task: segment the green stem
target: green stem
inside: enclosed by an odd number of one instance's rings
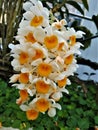
[[[64,1],[60,4],[58,4],[55,6],[54,7],[52,10],[52,13],[54,13],[58,11],[58,9],[59,9],[63,6],[64,6],[67,0],[62,0]]]

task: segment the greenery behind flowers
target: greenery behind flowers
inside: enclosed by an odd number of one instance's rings
[[[97,86],[94,85],[93,82],[86,82],[87,86],[87,92],[88,93],[84,94],[83,89],[80,85],[79,87],[76,83],[74,83],[66,88],[69,90],[69,95],[64,95],[64,96],[60,101],[61,106],[62,104],[62,111],[58,110],[56,115],[54,118],[50,118],[45,114],[40,114],[39,118],[37,120],[33,121],[28,121],[24,112],[20,110],[19,106],[15,103],[19,93],[18,92],[14,87],[12,88],[6,83],[1,78],[0,80],[0,122],[2,122],[2,125],[6,127],[10,127],[11,126],[17,128],[18,128],[21,130],[26,130],[33,127],[33,130],[53,130],[51,129],[58,130],[76,130],[76,128],[80,128],[82,130],[87,130],[91,127],[97,126],[98,124],[98,106],[95,99],[96,99],[96,96]]]

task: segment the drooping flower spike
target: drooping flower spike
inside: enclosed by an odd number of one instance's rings
[[[73,28],[67,28],[64,26],[68,23],[63,19],[60,21],[56,18],[57,21],[50,24],[50,20],[52,21],[49,17],[50,12],[47,8],[43,7],[43,5],[40,1],[36,0],[30,0],[29,2],[25,2],[23,6],[26,12],[23,14],[23,18],[21,22],[20,23],[16,38],[17,41],[19,41],[19,44],[15,45],[10,43],[9,47],[11,50],[11,56],[13,56],[13,60],[12,60],[11,64],[13,67],[13,69],[18,73],[13,75],[10,79],[10,80],[17,89],[19,89],[19,97],[16,101],[16,103],[21,106],[20,107],[22,110],[26,112],[27,119],[30,120],[34,120],[38,118],[39,113],[47,113],[50,117],[54,117],[56,114],[56,109],[62,110],[60,109],[62,109],[60,103],[59,105],[59,100],[64,97],[63,96],[63,92],[64,93],[68,94],[69,93],[67,89],[66,90],[66,85],[70,85],[71,81],[69,80],[69,76],[74,74],[78,66],[76,62],[76,59],[74,54],[80,54],[80,53],[79,49],[82,44],[76,41],[76,38],[81,38],[84,33],[80,31],[76,32]]]

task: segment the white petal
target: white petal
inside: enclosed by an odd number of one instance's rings
[[[86,33],[82,31],[77,31],[76,33],[76,37],[79,38],[84,37],[82,36]]]
[[[31,20],[34,16],[32,12],[31,11],[28,11],[22,15],[28,20]]]
[[[62,97],[62,93],[60,92],[55,92],[52,96],[52,97],[54,100],[58,100]]]
[[[21,21],[21,23],[19,25],[20,28],[23,28],[29,26],[29,21],[25,20],[23,21]]]
[[[16,87],[21,90],[25,88],[25,84],[17,84],[17,86]]]
[[[12,49],[16,46],[15,45],[11,43],[11,44],[8,45],[9,48]]]
[[[10,83],[16,82],[18,80],[19,76],[19,74],[15,74],[11,77],[10,78]]]
[[[19,61],[16,59],[15,59],[11,62],[11,66],[12,65],[14,70],[16,71],[20,71],[21,67],[19,64]]]
[[[21,71],[22,73],[26,73],[29,72],[29,68],[22,68]]]
[[[67,78],[67,85],[71,85],[71,81]]]
[[[36,90],[27,89],[27,92],[31,95],[29,96],[33,96],[35,94]]]
[[[27,11],[30,10],[31,5],[32,6],[31,2],[25,2],[23,5],[23,9]]]
[[[38,1],[39,0],[29,0],[35,5],[36,5]]]
[[[51,106],[57,108],[60,110],[62,109],[60,104],[59,103],[55,103]]]
[[[66,93],[69,94],[69,91],[67,89],[63,88],[62,87],[61,91]]]
[[[55,108],[51,108],[48,110],[48,114],[50,117],[54,117],[56,114],[56,109]]]
[[[24,111],[26,111],[30,108],[26,105],[20,105],[20,109]]]
[[[55,61],[51,62],[52,68],[54,72],[58,72],[60,69],[59,65],[55,62],[53,62]]]
[[[34,66],[38,66],[38,64],[42,62],[42,59],[38,59],[34,61],[30,64]]]
[[[34,34],[35,40],[36,38],[38,42],[42,43],[44,40],[45,35],[45,31],[41,28],[36,28],[36,31],[35,29],[33,36]]]
[[[56,77],[55,80],[60,80],[64,79],[64,78],[67,74],[66,75],[66,71],[63,72]]]

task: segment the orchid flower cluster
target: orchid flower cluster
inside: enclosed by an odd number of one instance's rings
[[[14,59],[10,62],[13,67],[13,68],[17,73],[10,77],[10,81],[19,91],[19,97],[16,101],[16,103],[21,107],[19,108],[26,112],[27,119],[30,120],[34,120],[38,118],[40,112],[41,113],[47,113],[50,117],[54,117],[56,114],[56,109],[62,110],[61,106],[58,101],[62,98],[64,93],[68,94],[69,93],[67,89],[66,90],[66,85],[70,85],[71,81],[69,80],[69,76],[73,75],[76,70],[78,66],[76,61],[75,54],[80,54],[80,53],[79,49],[82,44],[76,41],[76,38],[81,38],[83,34],[83,32],[79,31],[76,32],[73,28],[70,28],[66,27],[67,23],[64,18],[63,19],[59,21],[56,17],[55,19],[55,23],[54,21],[51,23],[50,11],[45,7],[43,5],[41,1],[34,0],[30,0],[29,2],[24,3],[23,7],[25,11],[22,21],[21,21],[17,32],[17,36],[15,36],[16,40],[20,43],[16,44],[9,44],[9,48],[11,49],[11,55]]]

